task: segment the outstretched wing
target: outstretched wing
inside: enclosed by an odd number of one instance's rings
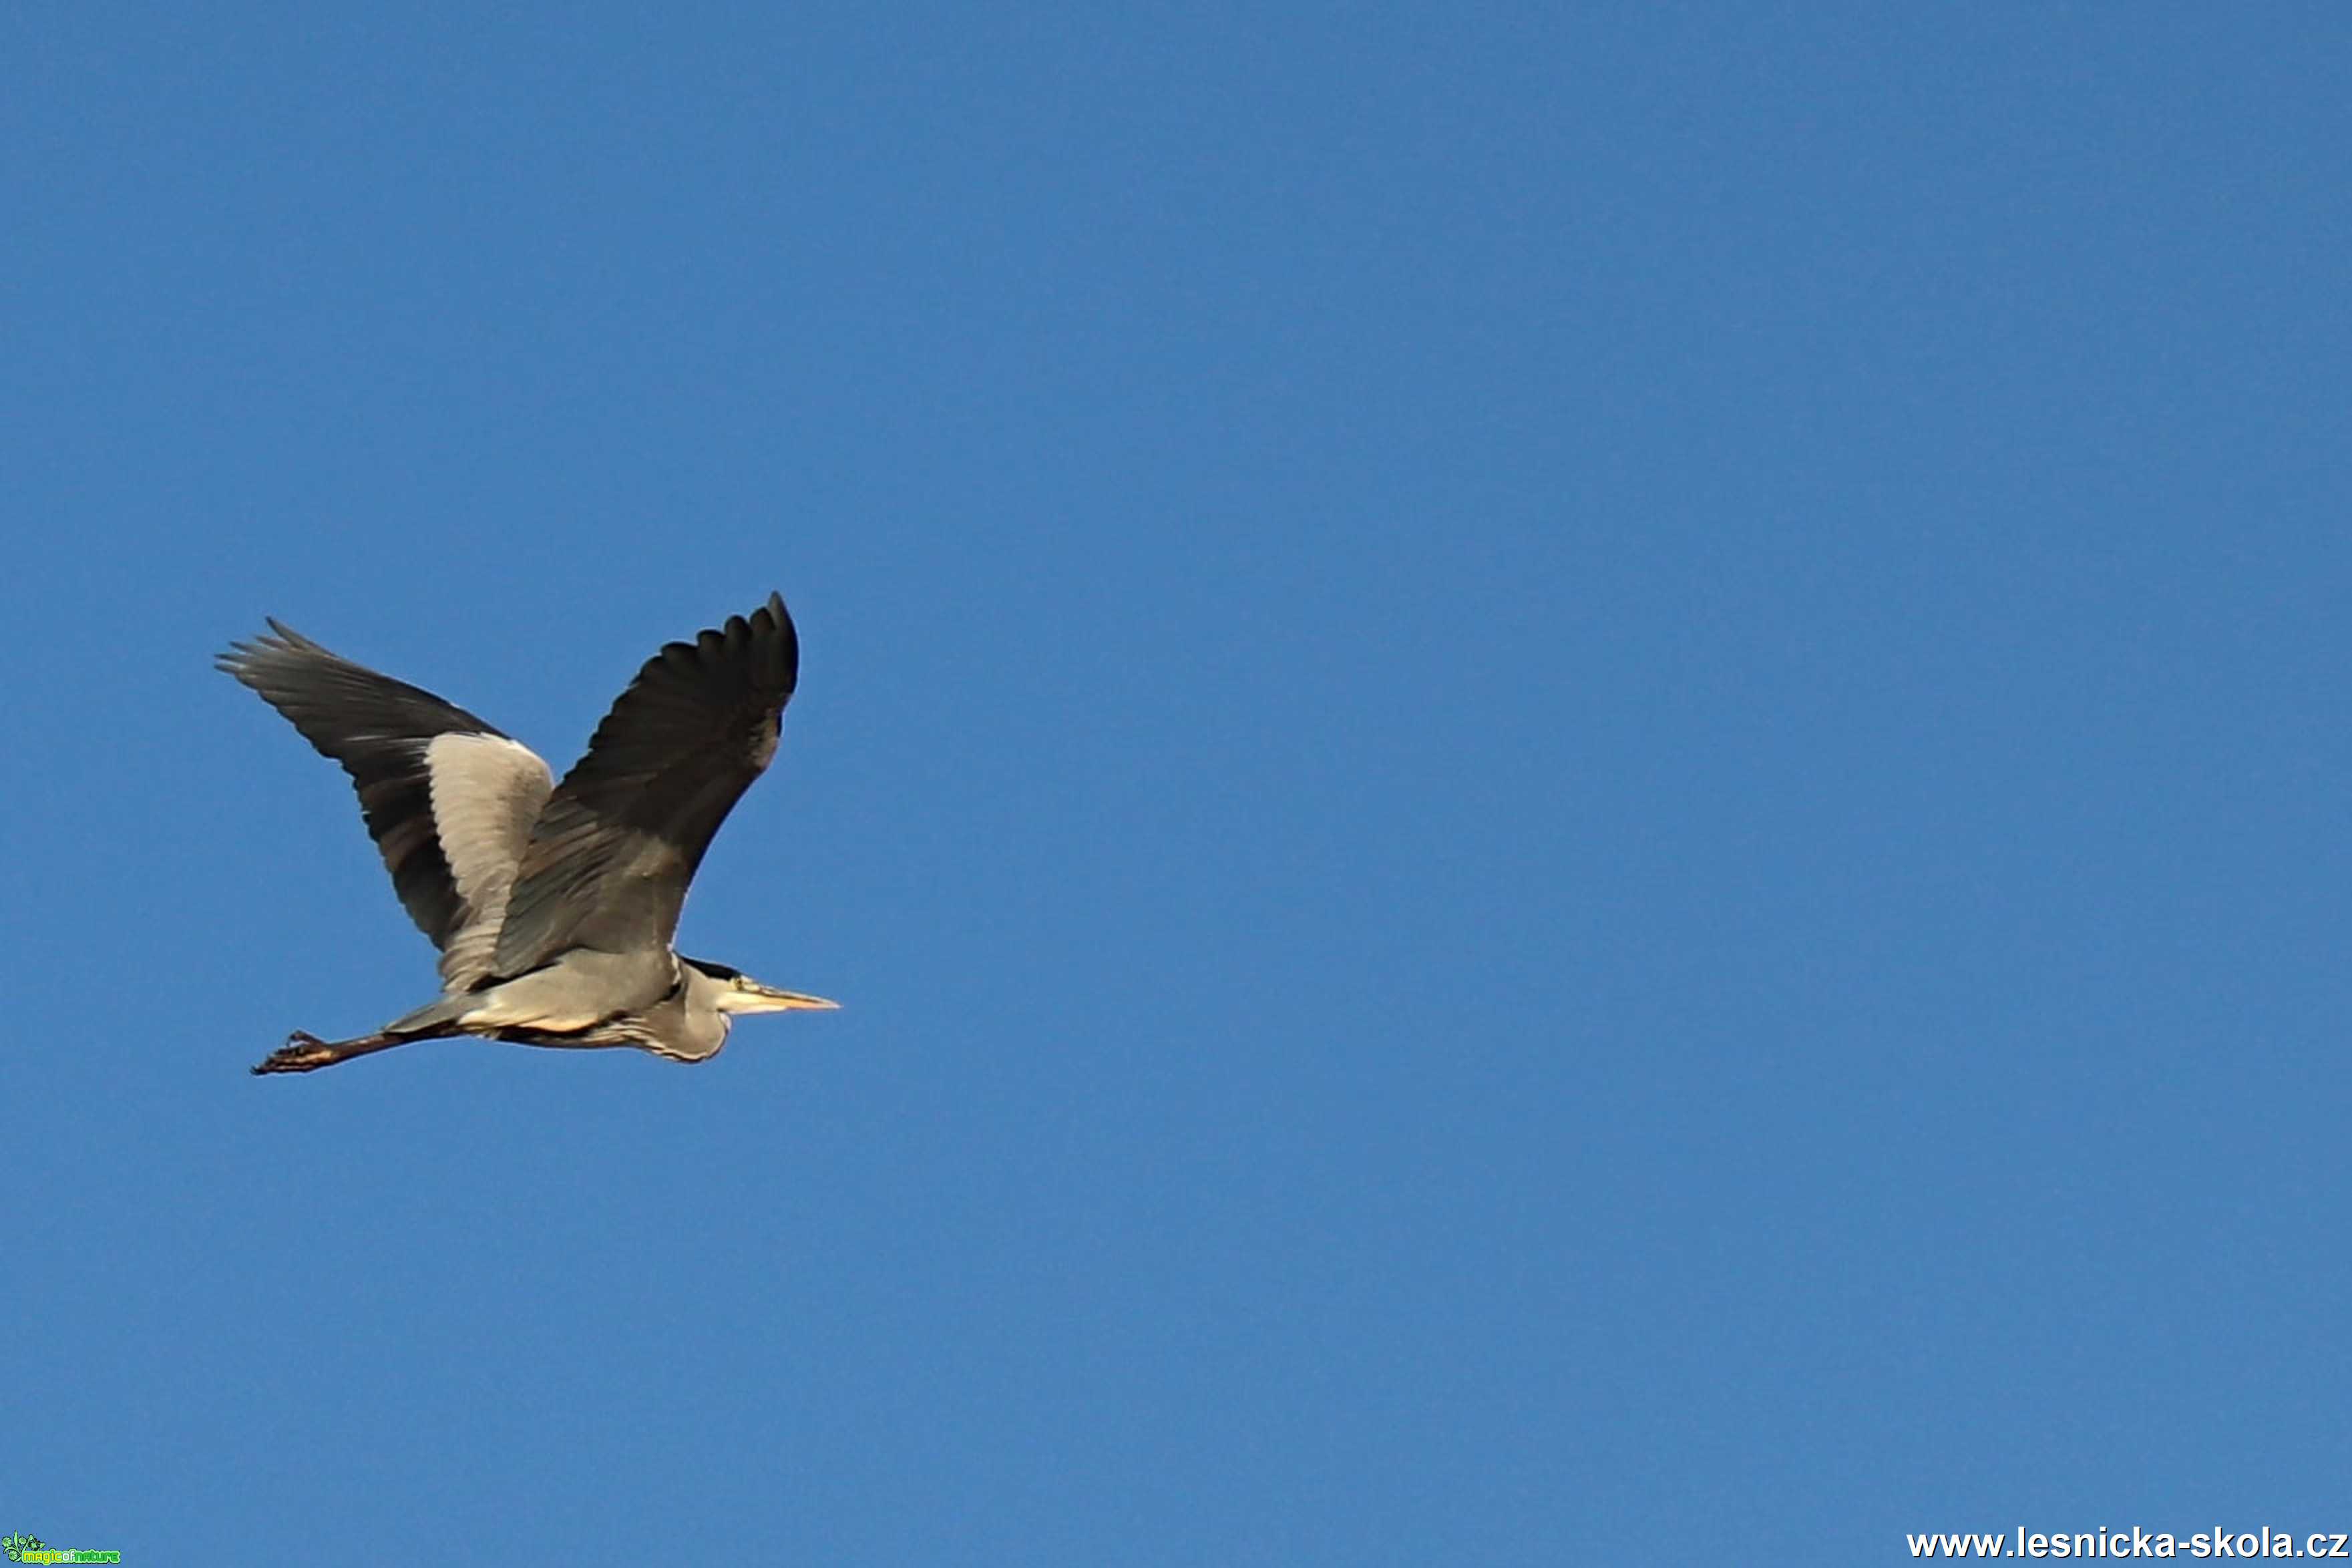
[[[553,785],[544,761],[476,716],[428,692],[346,660],[272,619],[269,634],[233,645],[216,665],[271,704],[321,753],[340,763],[353,782],[366,823],[411,919],[442,952],[444,984],[462,990],[484,974],[531,828]]]
[[[571,946],[625,952],[671,942],[688,884],[708,846],[737,800],[767,766],[778,744],[781,715],[797,683],[798,648],[795,628],[780,597],[772,593],[764,607],[688,641],[669,644],[649,660],[600,723],[585,754],[562,781],[538,818],[498,940],[494,967],[502,975],[521,974]]]

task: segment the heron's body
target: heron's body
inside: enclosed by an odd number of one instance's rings
[[[458,707],[336,656],[272,620],[271,635],[233,646],[219,666],[258,693],[352,777],[369,826],[409,914],[441,950],[442,996],[367,1036],[332,1043],[299,1032],[255,1072],[304,1071],[413,1041],[462,1034],[544,1047],[634,1047],[682,1061],[704,1060],[720,1050],[734,1014],[834,1006],[829,1001],[762,985],[725,966],[678,956],[671,943],[687,887],[719,823],[772,758],[797,674],[797,636],[780,598],[656,655],[616,701],[581,760],[559,784],[537,754]]]

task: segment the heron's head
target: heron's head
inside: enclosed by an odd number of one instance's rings
[[[709,994],[711,1005],[721,1014],[737,1015],[769,1013],[794,1010],[831,1010],[840,1005],[832,1000],[772,987],[754,980],[729,966],[685,957],[682,961],[703,978],[699,988]]]

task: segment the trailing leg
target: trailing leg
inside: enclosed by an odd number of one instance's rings
[[[455,1031],[437,1029],[421,1032],[383,1031],[342,1041],[325,1041],[299,1029],[290,1035],[286,1044],[250,1069],[254,1075],[306,1072],[421,1039],[445,1037]]]

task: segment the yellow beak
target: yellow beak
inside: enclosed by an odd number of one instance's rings
[[[836,1010],[839,1003],[817,996],[779,989],[745,979],[740,983],[741,998],[733,1011],[758,1013],[796,1010]]]

